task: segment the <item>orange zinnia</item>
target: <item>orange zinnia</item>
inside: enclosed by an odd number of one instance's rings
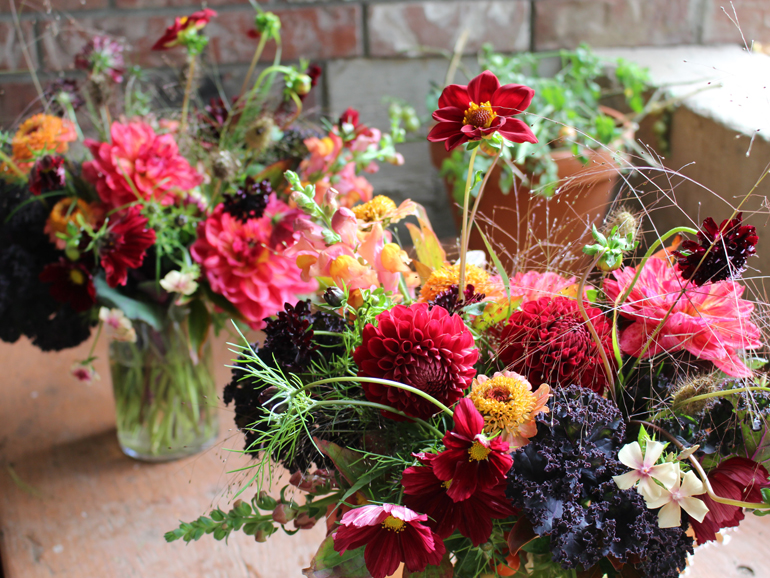
[[[22,170],[28,170],[33,166],[35,159],[41,152],[62,154],[68,150],[68,143],[75,140],[77,136],[74,126],[69,120],[46,114],[37,114],[24,121],[12,139],[12,151],[13,159]],[[8,171],[5,167],[3,172]]]

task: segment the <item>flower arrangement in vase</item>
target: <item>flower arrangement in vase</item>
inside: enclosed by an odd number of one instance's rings
[[[371,187],[364,175],[377,170],[378,161],[402,163],[391,136],[361,123],[353,110],[336,124],[317,128],[299,121],[303,100],[314,85],[321,70],[302,62],[299,68],[276,63],[254,78],[254,65],[245,76],[242,93],[230,103],[220,99],[205,104],[196,97],[195,80],[206,44],[205,26],[217,13],[208,9],[177,19],[153,48],[184,51],[188,60],[182,108],[159,118],[140,69],[127,67],[122,44],[101,35],[90,39],[75,61],[87,73],[85,87],[72,80],[56,81],[47,91],[46,112],[26,119],[0,150],[0,253],[2,294],[0,304],[0,338],[13,343],[23,334],[44,351],[74,347],[89,338],[93,328],[110,337],[110,363],[120,445],[128,455],[149,460],[173,459],[205,449],[218,437],[216,394],[210,350],[210,328],[220,329],[228,318],[254,330],[264,327],[263,320],[318,289],[317,280],[303,276],[288,252],[300,238],[301,223],[311,221],[289,198],[281,173],[291,167],[320,192],[333,184],[341,193],[337,201],[346,206],[371,199]],[[257,11],[255,65],[267,42],[280,42],[280,22],[274,14]],[[84,383],[95,380],[93,346],[87,358],[73,365],[72,374]],[[84,138],[82,107],[85,107],[96,138]]]
[[[330,197],[317,204],[314,188],[288,172],[293,198],[306,215],[298,242],[288,251],[305,277],[320,281],[318,299],[292,304],[266,322],[264,342],[241,345],[223,399],[234,404],[236,425],[245,433],[245,452],[255,459],[250,478],[228,510],[219,508],[166,534],[166,540],[197,540],[209,534],[219,541],[240,530],[262,542],[281,529],[291,534],[325,520],[326,535],[304,576],[386,578],[403,566],[404,576],[477,578],[493,576],[551,577],[628,576],[675,578],[683,572],[695,545],[713,541],[721,529],[738,526],[748,508],[766,514],[770,501],[766,376],[755,370],[767,362],[753,356],[766,342],[739,279],[756,251],[758,235],[737,210],[719,224],[707,218],[701,230],[681,226],[661,235],[637,258],[638,215],[618,209],[583,251],[591,261],[577,278],[529,270],[509,275],[487,243],[494,272],[468,249],[475,158],[482,147],[498,151],[537,139],[518,117],[532,103],[533,89],[522,85],[503,85],[487,70],[465,86],[449,85],[442,94],[432,135],[469,151],[459,261],[450,264],[418,205],[407,201],[399,207],[381,197],[347,210]],[[410,260],[388,234],[387,227],[403,217],[417,218],[407,225],[414,241],[414,257]],[[274,498],[267,490],[279,467],[292,474],[288,485]]]

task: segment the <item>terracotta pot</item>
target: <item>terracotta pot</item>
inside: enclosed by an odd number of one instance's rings
[[[554,270],[574,273],[584,267],[585,260],[581,247],[591,240],[591,226],[600,224],[612,202],[619,173],[617,164],[609,152],[587,150],[588,165],[584,165],[571,151],[557,150],[551,154],[556,162],[561,183],[554,195],[548,199],[531,195],[529,190],[516,181],[508,194],[504,194],[499,185],[501,166],[496,167],[487,184],[480,203],[476,221],[508,271],[517,271],[523,269]],[[443,143],[430,143],[433,164],[438,168],[449,155],[445,150]],[[454,208],[455,221],[459,232],[461,227],[462,208],[454,201],[452,184],[445,180],[446,190],[450,202]],[[470,236],[470,249],[485,250],[485,245],[475,226]]]

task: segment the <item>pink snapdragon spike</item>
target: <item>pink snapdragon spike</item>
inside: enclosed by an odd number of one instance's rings
[[[700,359],[713,362],[716,367],[731,377],[750,377],[752,372],[741,359],[739,351],[761,348],[760,329],[750,320],[754,307],[750,301],[740,298],[745,288],[733,281],[707,283],[700,287],[682,279],[678,271],[666,260],[651,258],[645,264],[638,280],[620,309],[620,314],[633,322],[620,333],[621,352],[636,357],[642,355],[642,350],[659,326],[664,324],[643,356],[649,358],[665,352],[688,351]],[[611,301],[616,301],[631,283],[636,273],[636,268],[628,267],[613,272],[615,280],[605,279],[603,289]]]
[[[672,528],[681,526],[681,510],[684,509],[690,517],[701,523],[709,511],[703,500],[693,497],[705,494],[706,490],[702,482],[693,471],[688,471],[682,477],[678,463],[674,463],[676,476],[674,483],[670,488],[662,488],[659,497],[652,499],[646,499],[648,508],[652,509],[661,508],[658,516],[660,528]]]
[[[635,442],[626,445],[619,451],[618,458],[623,464],[631,468],[630,472],[613,478],[620,489],[625,490],[636,486],[639,493],[647,499],[658,498],[663,490],[654,480],[660,481],[665,487],[672,487],[678,476],[678,467],[671,463],[656,464],[665,448],[665,444],[655,441],[648,441],[643,455],[639,442]]]

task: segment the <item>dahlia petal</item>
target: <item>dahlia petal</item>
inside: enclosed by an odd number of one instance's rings
[[[446,107],[444,108],[440,108],[432,113],[432,118],[437,121],[445,123],[457,124],[462,125],[464,118],[464,109],[457,107]]]
[[[461,132],[463,126],[461,122],[440,122],[432,128],[428,135],[427,139],[431,142],[440,142],[456,136]]]
[[[453,84],[445,87],[439,99],[438,104],[438,109],[450,107],[462,108],[464,110],[469,107],[471,100],[468,93],[467,87],[461,85]]]
[[[445,142],[445,148],[447,151],[451,151],[455,148],[463,144],[469,140],[466,135],[461,132],[458,134],[448,138]]]
[[[503,126],[498,129],[499,133],[508,140],[515,143],[521,143],[525,142],[536,143],[539,141],[529,126],[520,119],[508,118]]]
[[[467,89],[468,96],[472,102],[479,104],[491,101],[493,95],[500,87],[499,81],[495,74],[487,70],[485,70],[469,82]]]
[[[521,113],[528,108],[534,96],[535,91],[531,88],[527,86],[515,84],[506,84],[498,88],[491,97],[490,101],[495,111],[498,115],[510,116]]]

